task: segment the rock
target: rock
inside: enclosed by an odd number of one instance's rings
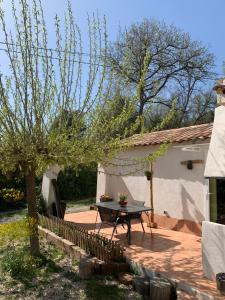
[[[89,257],[83,257],[80,259],[79,266],[79,275],[81,279],[85,279],[89,278],[93,275],[94,271],[95,263],[93,259]]]
[[[122,284],[127,285],[127,286],[132,285],[133,281],[134,275],[130,273],[120,273],[118,277],[119,282]]]
[[[149,279],[141,276],[137,276],[133,278],[133,287],[135,291],[144,296],[149,296],[150,292],[150,284]]]
[[[150,300],[171,300],[171,296],[172,288],[171,282],[165,278],[161,277],[155,277],[155,278],[150,280]]]

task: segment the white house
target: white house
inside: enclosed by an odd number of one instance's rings
[[[144,201],[148,207],[150,204],[150,183],[146,178],[144,171],[150,167],[148,166],[140,171],[135,171],[136,166],[132,164],[133,158],[143,158],[157,150],[159,145],[169,140],[172,144],[164,155],[159,158],[153,166],[153,194],[155,214],[155,220],[159,226],[180,230],[200,233],[200,227],[199,223],[204,220],[210,220],[209,185],[209,180],[204,178],[204,171],[210,140],[212,129],[212,124],[205,124],[190,127],[161,131],[135,136],[133,147],[126,151],[120,155],[120,161],[115,161],[115,166],[99,167],[97,186],[97,201],[102,194],[107,194],[117,201],[119,192],[127,194],[129,199]],[[117,164],[124,162],[124,166],[130,158],[130,166],[125,166],[119,167]],[[192,160],[192,169],[188,169],[187,163]]]
[[[129,199],[144,201],[148,207],[150,204],[150,184],[147,180],[144,174],[144,170],[149,170],[149,166],[145,166],[143,170],[138,170],[138,165],[132,164],[133,158],[140,159],[154,152],[162,143],[170,141],[171,145],[165,154],[156,161],[153,166],[153,197],[155,213],[155,220],[159,226],[176,230],[193,233],[201,235],[201,224],[203,220],[216,222],[219,218],[222,223],[225,219],[225,108],[225,92],[225,81],[214,87],[218,95],[218,104],[222,106],[216,107],[214,123],[205,124],[138,135],[134,135],[132,147],[120,154],[117,159],[107,166],[99,166],[98,172],[97,191],[97,201],[99,201],[101,194],[107,194],[117,201],[119,192],[127,194]]]

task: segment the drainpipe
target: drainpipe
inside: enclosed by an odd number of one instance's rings
[[[157,223],[154,222],[154,206],[153,191],[153,164],[151,161],[150,168],[151,175],[150,180],[150,206],[152,210],[151,212],[150,223],[150,227],[155,228],[157,228]]]

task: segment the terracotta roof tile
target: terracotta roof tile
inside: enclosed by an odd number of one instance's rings
[[[132,137],[133,145],[136,146],[143,146],[160,144],[166,142],[178,143],[186,141],[197,140],[199,139],[202,140],[206,139],[211,137],[213,123],[206,123],[208,124],[204,124],[186,127],[174,129],[160,131],[142,134],[137,134]]]

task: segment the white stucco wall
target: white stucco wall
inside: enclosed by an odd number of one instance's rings
[[[99,202],[100,200],[100,196],[103,195],[107,194],[108,195],[109,193],[108,188],[109,190],[109,186],[107,181],[109,176],[107,174],[105,168],[99,165],[98,168],[97,185],[97,190],[96,201]]]
[[[204,175],[205,177],[220,178],[224,178],[225,176],[225,150],[224,152],[225,146],[225,106],[220,106],[215,109],[215,115],[214,120],[211,140],[207,158],[206,166]]]
[[[211,280],[216,280],[216,274],[221,272],[225,272],[225,226],[223,225],[210,222],[203,222],[202,227],[202,258],[203,270],[204,276]]]
[[[52,205],[55,201],[56,203],[56,198],[54,188],[51,181],[53,179],[57,179],[58,174],[60,171],[60,167],[56,165],[54,166],[52,166],[47,169],[43,176],[42,183],[42,194],[44,199],[46,203],[47,208],[49,212],[52,212]]]
[[[155,213],[161,215],[165,215],[165,210],[167,215],[173,218],[189,220],[198,222],[209,219],[209,202],[207,198],[208,190],[208,183],[204,178],[204,172],[209,140],[203,141],[199,151],[192,152],[188,151],[182,151],[182,147],[185,147],[189,143],[184,143],[171,146],[164,156],[160,157],[154,165],[153,169],[153,189]],[[117,201],[119,192],[127,194],[129,198],[136,200],[145,201],[149,206],[150,198],[150,189],[149,182],[144,175],[144,171],[149,168],[147,167],[143,170],[132,175],[124,176],[116,176],[112,174],[128,173],[132,170],[135,170],[135,166],[129,167],[108,167],[103,170],[108,174],[99,173],[97,187],[97,200],[102,193],[106,193]],[[156,150],[157,146],[147,146],[143,147],[136,147],[120,155],[120,158],[125,158],[124,163],[130,163],[126,160],[135,157],[143,157]],[[193,170],[188,170],[186,166],[179,162],[187,160],[203,160],[204,164],[194,164]],[[120,160],[119,162],[124,162]]]

